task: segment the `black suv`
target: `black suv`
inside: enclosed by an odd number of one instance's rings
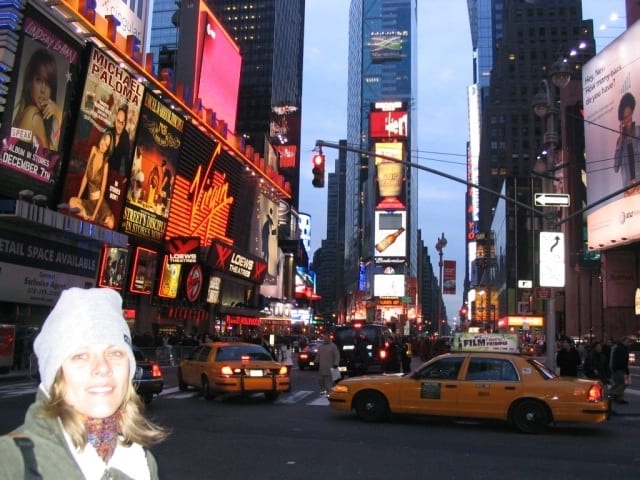
[[[400,372],[399,355],[395,354],[396,350],[392,331],[385,325],[363,323],[365,324],[348,325],[336,327],[333,333],[333,341],[337,346],[340,352],[340,361],[339,368],[342,373],[351,376],[369,373]]]

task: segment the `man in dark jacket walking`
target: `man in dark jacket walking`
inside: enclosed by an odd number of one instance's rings
[[[564,338],[562,342],[562,348],[557,352],[556,363],[560,371],[560,376],[569,376],[576,377],[578,368],[581,363],[580,355],[569,338]]]
[[[625,404],[629,403],[624,398],[624,394],[630,373],[629,366],[629,351],[628,347],[629,341],[628,337],[624,337],[614,344],[611,350],[610,359],[610,366],[613,386],[610,391],[610,396],[614,402],[621,404]]]

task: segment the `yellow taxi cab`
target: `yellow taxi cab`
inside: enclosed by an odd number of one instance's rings
[[[605,388],[601,381],[558,376],[533,357],[520,355],[517,335],[499,334],[466,334],[456,334],[451,352],[431,359],[414,371],[404,375],[383,375],[348,378],[338,383],[329,395],[330,406],[338,410],[350,412],[354,409],[358,417],[366,421],[378,421],[386,419],[392,414],[417,414],[462,418],[493,419],[509,422],[524,433],[542,433],[551,422],[570,422],[601,423],[609,418],[610,402],[605,393]]]
[[[200,389],[204,397],[208,399],[218,394],[228,394],[247,395],[257,393],[263,393],[268,401],[275,401],[281,392],[288,391],[290,386],[290,378],[286,366],[274,361],[270,353],[260,345],[237,342],[214,342],[201,345],[187,358],[180,362],[177,375],[179,389],[184,391],[190,386]]]

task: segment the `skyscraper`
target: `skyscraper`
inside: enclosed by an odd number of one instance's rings
[[[293,208],[298,209],[300,158],[300,134],[305,4],[305,0],[209,0],[208,4],[240,48],[242,63],[236,132],[246,136],[248,142],[267,157],[269,153],[268,138],[279,155],[279,171],[291,185]]]
[[[350,5],[347,139],[349,146],[368,152],[375,151],[382,154],[384,158],[351,152],[347,155],[345,214],[345,290],[354,293],[359,292],[361,297],[367,298],[398,294],[382,288],[376,292],[376,276],[393,270],[398,279],[417,275],[417,216],[415,172],[403,165],[398,169],[387,157],[408,161],[416,156],[412,151],[416,130],[416,14],[417,2],[413,0],[353,0]],[[375,249],[384,237],[393,238],[393,249]],[[381,309],[368,308],[366,313],[369,320],[380,317]],[[381,190],[397,181],[396,191]]]

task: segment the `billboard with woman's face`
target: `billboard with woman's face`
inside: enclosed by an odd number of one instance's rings
[[[0,184],[0,194],[15,198],[21,190],[30,190],[35,194],[46,195],[50,201],[61,171],[64,151],[62,144],[70,118],[68,114],[71,92],[79,82],[80,60],[80,45],[39,14],[28,7],[26,11],[14,68],[12,74],[0,132],[0,173],[2,177]]]

